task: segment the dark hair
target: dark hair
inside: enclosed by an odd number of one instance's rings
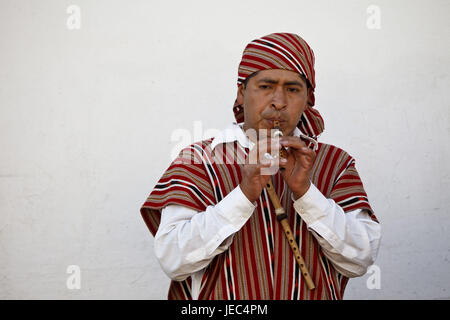
[[[243,83],[243,86],[244,90],[245,90],[249,80],[253,77],[257,75],[260,72],[258,71],[257,71],[253,73],[248,76]]]
[[[257,75],[259,72],[260,71],[256,71],[248,76],[243,83],[243,86],[244,90],[245,90],[249,80],[253,77]],[[299,73],[300,77],[304,80],[307,86],[308,89],[309,87],[310,89],[311,85],[309,81],[306,77],[305,75]]]

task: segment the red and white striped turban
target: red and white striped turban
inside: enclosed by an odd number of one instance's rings
[[[307,78],[314,91],[315,87],[314,54],[312,50],[306,42],[299,35],[288,33],[274,33],[249,42],[245,49],[239,66],[237,83],[238,87],[243,84],[247,77],[258,71],[270,69],[280,69],[293,71],[303,75]],[[311,137],[315,138],[323,132],[324,128],[324,122],[319,112],[313,108],[315,101],[314,92],[308,98],[307,106],[297,126],[305,134]],[[243,108],[236,100],[233,109],[236,120],[239,123],[244,121],[244,115]]]

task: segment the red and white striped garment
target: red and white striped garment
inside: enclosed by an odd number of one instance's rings
[[[295,234],[301,251],[317,288],[312,291],[307,289],[280,225],[277,221],[274,209],[265,190],[257,202],[256,210],[241,230],[235,234],[232,243],[227,251],[217,256],[205,270],[198,299],[341,299],[348,279],[337,272],[322,252],[319,244],[293,207],[292,194],[278,173],[274,178],[274,186],[288,215],[292,230]],[[214,155],[210,150],[211,139],[191,145],[184,149],[167,170],[159,181],[141,209],[142,215],[152,235],[156,233],[161,216],[161,209],[168,205],[180,205],[199,211],[205,211],[207,206],[216,204],[237,186],[241,179],[242,164],[248,151],[235,142],[223,148],[214,148]],[[313,171],[312,182],[326,198],[331,198],[347,212],[357,209],[364,209],[369,211],[373,220],[376,221],[354,164],[354,159],[344,151],[334,146],[320,143]],[[169,299],[191,299],[191,282],[189,278],[180,282],[173,281],[169,290]],[[236,159],[235,163],[229,164],[226,159]]]

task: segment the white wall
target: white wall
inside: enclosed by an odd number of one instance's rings
[[[0,299],[94,299],[165,299],[169,282],[154,257],[153,240],[139,214],[139,208],[170,161],[170,154],[177,141],[171,141],[171,134],[177,129],[193,130],[195,121],[202,121],[203,130],[224,128],[233,118],[231,108],[235,98],[237,67],[245,44],[257,37],[274,32],[292,32],[302,35],[315,51],[317,80],[316,105],[324,116],[326,128],[322,141],[338,145],[354,156],[370,199],[383,228],[383,239],[376,265],[381,269],[381,289],[368,290],[366,283],[369,275],[349,281],[345,299],[437,299],[450,297],[450,202],[449,93],[449,0],[424,1],[269,1],[263,5],[261,1],[50,1],[0,0],[0,290]],[[81,269],[81,290],[69,290],[66,286],[68,265],[78,265]],[[81,29],[68,30],[66,9],[71,3],[81,8]],[[381,11],[381,29],[368,29],[368,5],[377,5]]]

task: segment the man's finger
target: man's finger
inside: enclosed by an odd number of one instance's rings
[[[290,136],[285,136],[280,139],[280,142],[281,146],[286,147],[288,147],[296,149],[300,149],[303,147],[307,147],[305,143],[298,137]]]

